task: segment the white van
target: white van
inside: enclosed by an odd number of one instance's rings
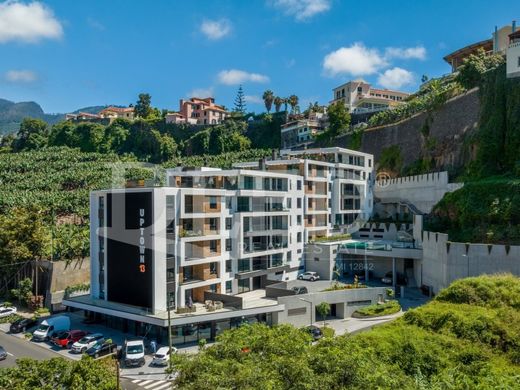
[[[33,333],[33,339],[37,341],[45,341],[50,339],[51,335],[55,332],[66,331],[70,330],[70,318],[66,316],[55,316],[57,317],[50,318],[43,321]]]

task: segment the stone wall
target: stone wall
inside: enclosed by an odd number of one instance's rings
[[[404,166],[408,166],[427,154],[435,159],[435,170],[443,170],[462,166],[469,157],[465,155],[463,145],[465,135],[469,133],[477,127],[480,113],[480,104],[478,90],[475,89],[449,100],[443,107],[433,113],[427,137],[421,131],[428,120],[429,113],[421,113],[395,124],[381,126],[369,129],[363,133],[360,151],[373,154],[377,163],[384,148],[397,144],[400,148]],[[333,146],[348,147],[349,143],[349,136],[344,136],[337,138]]]
[[[90,258],[85,258],[80,260],[73,260],[69,263],[62,261],[46,262],[49,275],[46,302],[46,306],[50,308],[57,309],[61,304],[64,294],[65,289],[69,286],[81,284],[90,284]]]
[[[449,241],[447,233],[435,233],[423,231],[423,256],[421,274],[423,285],[431,286],[432,290],[436,294],[442,289],[447,287],[455,280],[462,278],[484,274],[509,273],[520,276],[520,246],[495,245],[487,244],[469,244]]]

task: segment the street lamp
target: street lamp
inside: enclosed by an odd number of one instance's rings
[[[312,326],[313,322],[313,302],[311,301],[306,300],[302,298],[297,298],[300,300],[310,304],[310,326]]]

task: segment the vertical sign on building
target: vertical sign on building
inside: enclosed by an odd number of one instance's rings
[[[153,304],[153,239],[152,235],[153,221],[153,199],[151,191],[140,191],[138,192],[112,193],[107,199],[107,217],[109,225],[107,231],[107,300],[151,309]]]

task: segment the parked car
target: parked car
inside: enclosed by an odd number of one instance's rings
[[[298,276],[298,279],[301,280],[305,280],[314,281],[320,279],[320,277],[317,273],[317,272],[308,271]]]
[[[86,350],[86,354],[94,358],[97,358],[117,352],[117,344],[111,342],[109,343],[108,343],[104,341],[102,342],[98,342],[88,349]]]
[[[33,333],[33,340],[38,341],[49,340],[54,332],[59,333],[57,332],[70,330],[70,318],[66,316],[57,316],[43,321],[37,329]]]
[[[66,331],[59,332],[56,336],[51,338],[52,342],[57,346],[63,348],[71,348],[73,344],[80,340],[88,334],[87,332],[80,330],[72,330]]]
[[[142,367],[145,363],[145,356],[144,358],[145,353],[144,342],[140,338],[136,340],[126,340],[123,349],[123,357],[125,366],[129,367],[135,366]]]
[[[36,325],[37,323],[36,319],[30,318],[23,318],[17,320],[10,325],[10,332],[13,333],[17,333],[24,332],[28,329]]]
[[[393,275],[392,271],[388,271],[385,275],[381,280],[382,283],[387,284],[393,284]],[[397,285],[406,285],[407,283],[407,279],[403,274],[399,273],[397,273]]]
[[[15,307],[0,307],[0,318],[7,317],[13,314],[16,314],[17,310],[17,308]]]
[[[313,325],[307,327],[306,330],[313,338],[314,341],[316,341],[322,338],[323,336],[321,329]]]
[[[71,351],[71,352],[76,353],[83,353],[96,344],[97,342],[104,341],[104,337],[103,335],[99,333],[94,333],[96,334],[90,334],[85,336],[79,340],[72,344]]]
[[[7,357],[7,353],[5,349],[3,348],[5,347],[0,346],[0,361],[3,360],[5,360]]]
[[[304,294],[308,294],[308,290],[307,287],[303,286],[296,286],[291,289],[295,292],[296,295]]]
[[[177,349],[173,346],[170,354],[170,350],[169,347],[161,347],[155,354],[152,361],[152,365],[163,366],[169,365],[168,364],[170,359],[171,353],[177,353]]]

